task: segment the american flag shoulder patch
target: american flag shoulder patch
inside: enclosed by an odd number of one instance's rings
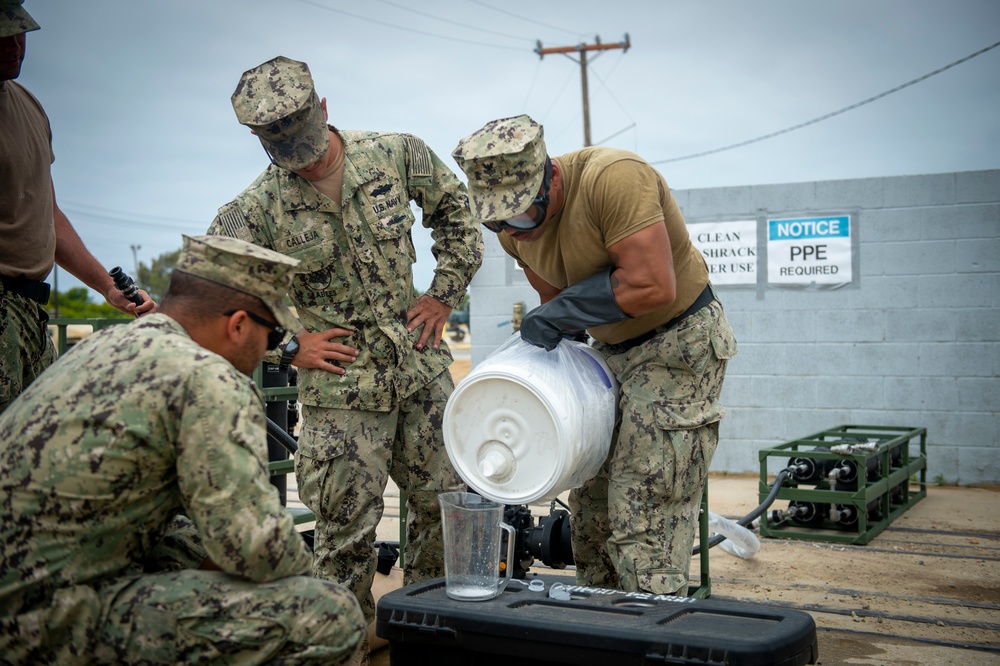
[[[432,167],[430,153],[428,147],[421,141],[415,137],[406,135],[404,139],[410,163],[409,175],[412,177],[428,177],[432,175]]]
[[[244,241],[252,243],[254,242],[247,224],[247,218],[234,209],[229,209],[219,214],[218,219],[220,224],[226,235],[237,238]]]

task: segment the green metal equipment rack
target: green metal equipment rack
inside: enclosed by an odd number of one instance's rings
[[[775,504],[782,500],[793,503],[809,503],[813,506],[853,508],[857,523],[847,528],[822,514],[806,525],[789,516],[773,521],[773,511],[761,516],[760,535],[766,537],[858,544],[867,544],[894,520],[926,495],[927,458],[926,453],[927,432],[925,428],[854,425],[844,425],[759,451],[760,469],[759,495],[762,502],[772,490],[770,483],[778,471],[788,467],[792,458],[803,458],[821,468],[829,467],[851,461],[858,472],[856,480],[849,486],[833,482],[821,475],[808,481],[789,480],[776,495]],[[828,450],[839,445],[859,451],[840,453]]]

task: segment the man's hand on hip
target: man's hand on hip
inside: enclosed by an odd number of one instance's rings
[[[420,296],[415,307],[407,312],[407,331],[411,333],[421,326],[424,327],[415,346],[416,350],[422,350],[429,339],[434,350],[439,348],[445,325],[452,311],[451,307],[425,294]]]
[[[318,332],[304,332],[297,334],[299,349],[291,363],[298,368],[311,368],[322,369],[342,376],[346,371],[340,364],[350,363],[356,360],[358,355],[358,350],[341,342],[334,342],[338,338],[345,338],[353,334],[353,331],[342,328],[333,328]]]

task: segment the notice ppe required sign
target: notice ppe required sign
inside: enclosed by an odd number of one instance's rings
[[[847,215],[822,217],[787,219],[768,219],[767,245],[768,282],[774,284],[846,284],[852,281],[852,266],[851,217]]]

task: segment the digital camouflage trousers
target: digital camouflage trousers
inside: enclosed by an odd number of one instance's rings
[[[570,493],[572,546],[577,568],[577,582],[589,586],[664,594],[686,595],[691,554],[707,472],[718,442],[718,425],[724,414],[719,399],[727,363],[736,353],[736,340],[720,303],[714,301],[670,329],[627,351],[599,342],[594,345],[605,357],[621,386],[619,415],[609,455],[597,476]]]
[[[290,576],[261,584],[219,572],[193,569],[206,555],[189,520],[181,516],[171,524],[175,528],[143,563],[121,578],[102,585],[78,585],[56,589],[49,604],[0,621],[0,664],[57,664],[64,666],[79,664],[178,664],[215,663],[241,665],[274,664],[348,664],[365,637],[365,621],[353,593],[338,585],[306,576]],[[138,573],[142,569],[159,569],[159,573]]]
[[[0,413],[4,410],[29,384],[55,360],[55,350],[47,329],[48,315],[36,302],[25,297],[5,291],[0,291]]]
[[[444,576],[442,531],[438,494],[467,488],[449,462],[443,439],[443,412],[455,384],[447,370],[425,387],[402,401],[393,412],[330,409],[303,405],[303,423],[295,466],[299,497],[316,516],[313,576],[343,584],[356,593],[367,621],[374,621],[375,605],[371,589],[377,561],[375,547],[376,529],[384,510],[383,494],[390,476],[406,499],[407,516],[404,561],[404,585]]]

